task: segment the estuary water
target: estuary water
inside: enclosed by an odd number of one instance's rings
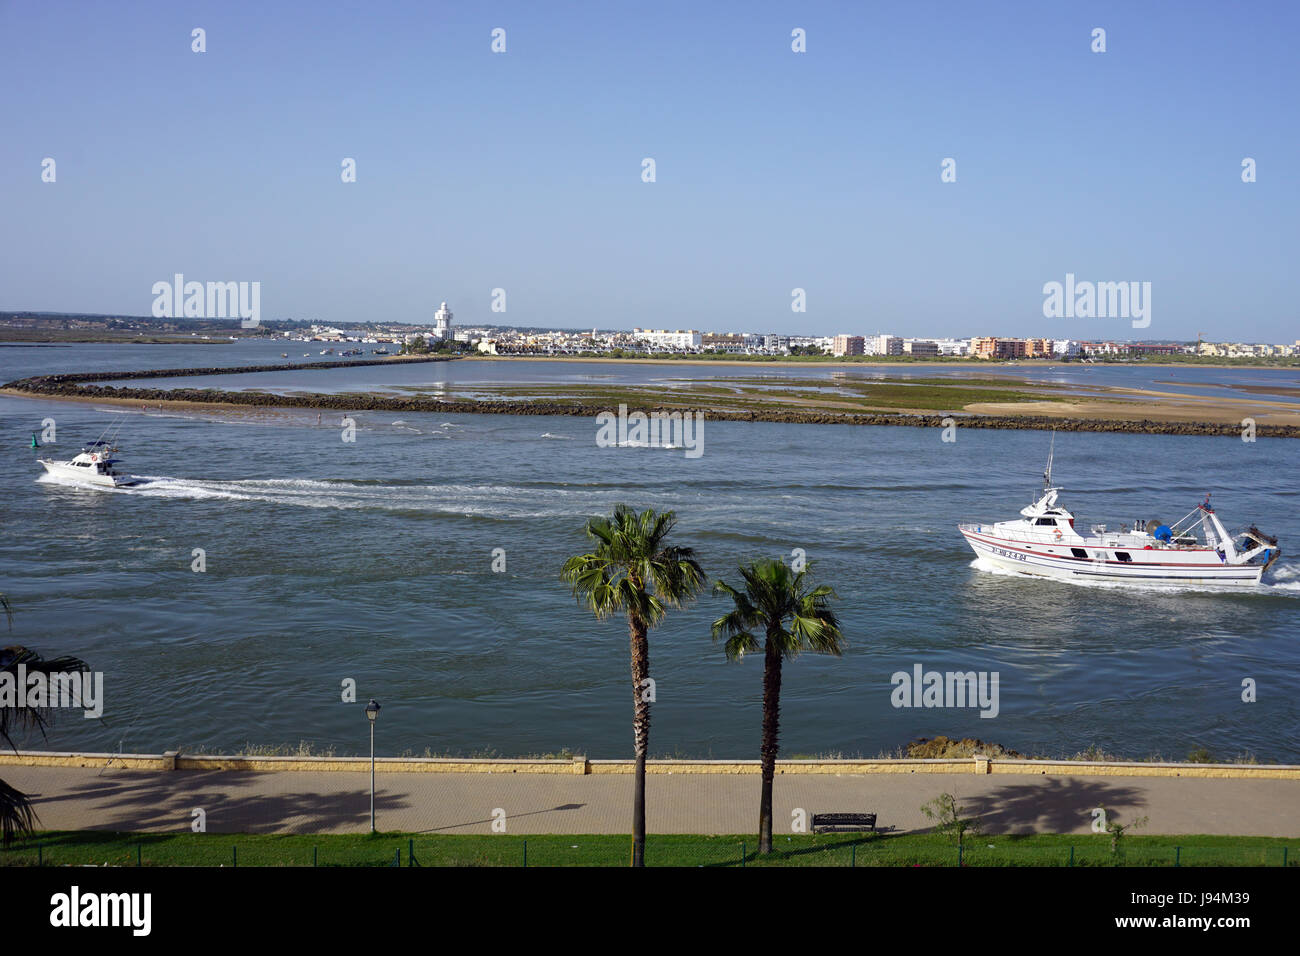
[[[351,442],[333,413],[190,413],[0,396],[1,589],[15,606],[8,642],[83,658],[104,675],[104,718],[61,713],[46,739],[19,738],[19,746],[129,752],[309,743],[343,753],[367,751],[366,698],[381,701],[378,752],[630,755],[631,693],[625,623],[593,620],[557,579],[564,558],[584,550],[583,521],[620,503],[678,512],[677,543],[695,547],[710,577],[737,582],[737,563],[804,550],[819,579],[835,586],[848,647],[842,659],[802,656],[784,669],[782,754],[876,755],[922,735],[975,736],[1027,753],[1072,754],[1092,744],[1136,758],[1207,748],[1215,756],[1300,762],[1300,531],[1300,442],[1062,432],[1055,440],[1055,476],[1080,523],[1180,518],[1209,492],[1229,528],[1255,523],[1280,539],[1285,553],[1269,586],[1244,594],[1073,585],[990,574],[975,568],[955,524],[1012,517],[1040,486],[1048,433],[962,430],[947,444],[937,429],[705,422],[701,458],[664,448],[598,448],[592,419],[358,412]],[[762,659],[728,664],[708,630],[726,605],[708,594],[652,632],[653,754],[692,757],[758,757]],[[274,361],[293,346],[289,345],[0,347],[0,381],[51,371],[233,365]],[[124,470],[149,478],[139,489],[100,492],[41,479],[38,455],[68,457],[118,415]],[[923,670],[998,672],[997,716],[971,708],[893,707],[891,674]],[[520,382],[573,374],[646,382],[683,368],[546,363],[452,363],[423,370]],[[1295,372],[1175,370],[1211,382],[1295,383]],[[36,452],[27,446],[46,418],[55,419],[58,445]],[[1093,369],[1110,377],[1159,378],[1165,369]],[[358,704],[341,701],[347,679],[356,681]],[[717,374],[771,374],[772,369],[730,367]],[[1241,700],[1245,680],[1258,686],[1255,703]]]

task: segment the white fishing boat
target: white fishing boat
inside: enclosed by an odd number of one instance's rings
[[[1042,493],[1034,502],[1020,511],[1021,518],[989,524],[962,523],[957,527],[980,561],[998,569],[1028,575],[1070,580],[1191,585],[1256,585],[1281,553],[1276,540],[1253,527],[1230,534],[1211,505],[1208,498],[1171,526],[1156,519],[1136,519],[1113,532],[1105,525],[1093,525],[1086,536],[1075,529],[1076,517],[1059,504],[1060,487],[1052,486],[1052,455],[1050,451]]]
[[[109,428],[96,440],[85,445],[80,453],[67,462],[48,459],[38,459],[49,475],[84,484],[103,487],[123,487],[137,484],[142,480],[134,476],[120,473],[116,468],[120,461],[117,457],[116,433],[120,426],[120,421],[113,431],[113,435],[106,438]]]

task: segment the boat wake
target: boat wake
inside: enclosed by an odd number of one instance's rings
[[[1300,565],[1278,564],[1272,569],[1270,578],[1264,582],[1266,587],[1281,592],[1291,592],[1300,595]]]
[[[546,517],[584,517],[611,508],[622,498],[620,489],[567,488],[549,483],[532,486],[484,484],[472,485],[382,484],[371,481],[290,479],[209,480],[139,475],[139,484],[119,488],[94,486],[46,474],[36,479],[43,484],[144,498],[201,501],[257,502],[275,505],[330,510],[377,510],[497,518]]]

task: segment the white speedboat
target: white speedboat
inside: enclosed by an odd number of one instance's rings
[[[80,453],[69,461],[58,461],[47,459],[38,459],[49,474],[84,484],[105,487],[121,487],[139,484],[143,479],[120,473],[116,467],[120,462],[115,456],[117,452],[116,435],[124,419],[119,418],[116,423],[107,427],[98,439],[85,445]]]
[[[138,484],[141,479],[120,473],[115,469],[120,460],[112,456],[118,451],[106,442],[98,441],[86,445],[81,452],[69,461],[59,461],[47,459],[38,459],[49,474],[86,484],[110,487],[120,487]]]
[[[1075,516],[1058,504],[1060,488],[1051,485],[1051,453],[1040,498],[1020,511],[1022,518],[990,524],[961,523],[957,528],[981,561],[1000,569],[1028,575],[1070,580],[1195,585],[1256,585],[1281,553],[1276,540],[1253,527],[1230,535],[1207,499],[1171,526],[1156,520],[1137,519],[1110,532],[1105,525],[1093,525],[1086,536],[1075,529]]]

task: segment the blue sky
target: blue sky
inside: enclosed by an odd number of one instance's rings
[[[733,3],[25,3],[0,1],[0,309],[149,314],[153,284],[181,271],[188,279],[261,281],[263,317],[426,322],[444,298],[461,321],[577,327],[1076,337],[1293,340],[1300,336],[1294,281],[1300,202],[1295,55],[1300,5],[1277,3]],[[1152,282],[1152,324],[1138,332],[1124,319],[1044,319],[1042,286],[1069,273],[1083,280]],[[192,28],[206,29],[207,53],[190,52]],[[357,160],[357,183],[340,182],[343,158]],[[1241,182],[1242,158],[1256,159],[1258,182]],[[490,52],[494,27],[506,29],[506,54]],[[955,158],[957,182],[940,182],[940,162]],[[641,182],[642,158],[655,158],[657,182]],[[807,53],[790,51],[793,28],[806,30]],[[506,313],[490,312],[492,289],[506,290]],[[1093,28],[1106,29],[1106,53],[1090,51]],[[791,312],[793,288],[806,289],[807,312]],[[43,158],[55,158],[57,182],[41,182]]]

